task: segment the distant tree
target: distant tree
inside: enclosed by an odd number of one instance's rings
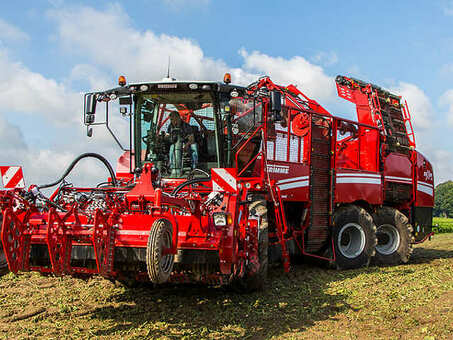
[[[436,186],[435,191],[435,204],[433,212],[434,216],[447,217],[453,217],[453,181],[447,181]]]

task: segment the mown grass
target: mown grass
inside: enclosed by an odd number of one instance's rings
[[[453,233],[453,220],[452,218],[448,218],[434,217],[433,220],[433,226],[434,224],[433,231],[436,233]]]
[[[139,339],[143,338],[170,339],[260,339],[264,338],[295,339],[331,338],[336,339],[390,339],[394,338],[421,339],[447,339],[453,334],[453,234],[436,235],[433,240],[417,246],[409,264],[391,267],[371,267],[358,270],[341,271],[329,270],[319,266],[307,264],[295,265],[288,276],[279,268],[272,269],[265,291],[246,295],[237,294],[225,289],[199,286],[170,286],[159,288],[144,287],[133,289],[128,289],[100,278],[95,278],[85,281],[66,277],[62,278],[44,277],[34,273],[28,273],[17,276],[10,274],[0,278],[0,338],[28,338],[32,337],[61,338],[118,338]]]

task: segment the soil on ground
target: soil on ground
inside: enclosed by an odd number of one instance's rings
[[[209,288],[202,286],[179,286],[127,288],[101,278],[83,280],[66,277],[61,278],[41,276],[37,273],[9,274],[0,278],[0,338],[88,338],[219,339],[314,339],[453,339],[453,234],[441,234],[415,248],[409,264],[390,267],[371,267],[358,270],[338,271],[326,268],[318,264],[306,264],[294,265],[290,274],[285,274],[281,268],[272,268],[265,291],[251,294],[238,294],[223,288]]]

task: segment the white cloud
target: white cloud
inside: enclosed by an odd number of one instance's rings
[[[232,74],[234,82],[244,85],[256,80],[259,76],[265,74],[270,76],[275,81],[284,84],[295,83],[310,96],[320,100],[332,98],[335,91],[334,80],[326,75],[322,67],[312,64],[303,57],[297,56],[290,59],[286,59],[279,57],[271,57],[257,51],[250,53],[243,49],[239,52],[244,59],[244,65],[240,68],[231,68],[223,60],[210,58],[204,55],[203,51],[197,43],[189,39],[162,34],[158,35],[149,30],[141,32],[133,28],[130,20],[119,5],[114,5],[103,11],[99,11],[88,7],[81,7],[76,10],[53,10],[48,13],[58,24],[58,38],[64,49],[72,54],[80,54],[91,59],[94,63],[108,68],[113,74],[125,74],[130,81],[162,79],[165,75],[169,56],[171,60],[171,75],[177,79],[218,80],[223,79],[223,74],[228,71]]]
[[[76,64],[72,69],[69,78],[69,83],[81,81],[85,86],[89,86],[85,92],[94,91],[98,91],[112,87],[112,80],[105,71],[104,73],[98,68],[93,65],[85,64]]]
[[[0,18],[0,40],[4,40],[10,42],[20,42],[29,40],[29,36],[24,32],[18,28],[8,23]]]
[[[397,86],[391,89],[391,92],[395,92],[400,95],[407,101],[412,120],[412,122],[414,129],[419,130],[427,129],[432,126],[432,121],[434,117],[432,104],[429,98],[422,89],[415,85],[410,83],[400,82]]]
[[[15,149],[22,149],[22,150],[27,148],[25,143],[23,139],[23,135],[20,129],[16,126],[10,123],[3,118],[0,113],[0,148],[1,152],[8,151],[12,147]]]
[[[441,149],[436,149],[428,148],[427,152],[428,159],[431,163],[433,167],[434,173],[435,184],[439,184],[448,180],[452,180],[451,169],[453,166],[453,153],[449,151]]]
[[[58,23],[58,37],[60,42],[69,53],[90,58],[93,62],[108,68],[113,72],[127,75],[128,79],[132,81],[155,79],[162,79],[166,73],[169,56],[171,60],[172,76],[181,79],[220,79],[227,67],[223,61],[206,57],[200,47],[192,40],[163,34],[157,35],[151,31],[140,32],[134,29],[123,9],[116,5],[110,7],[104,11],[99,11],[86,7],[82,7],[75,10],[53,10],[48,13]]]
[[[80,114],[82,97],[55,80],[47,78],[40,74],[30,70],[20,63],[11,61],[8,56],[6,50],[0,50],[0,74],[9,81],[0,83],[0,101],[2,104],[2,110],[27,113],[37,113],[50,118],[54,121],[64,124],[80,121]]]
[[[24,140],[23,135],[19,127],[9,123],[0,114],[0,148],[2,151],[0,155],[0,165],[19,165],[23,167],[26,185],[36,184],[40,185],[52,182],[59,178],[74,159],[83,152],[98,152],[112,162],[115,169],[115,164],[113,161],[117,159],[121,153],[111,137],[107,138],[107,134],[106,129],[97,131],[98,138],[90,140],[86,137],[80,134],[80,138],[75,144],[73,140],[65,140],[60,144],[52,148],[39,148],[33,145],[27,145]],[[68,177],[68,181],[73,181],[74,185],[85,186],[91,186],[106,180],[108,176],[108,172],[105,168],[99,161],[91,159],[81,160]]]
[[[449,117],[447,119],[450,126],[453,126],[453,89],[449,89],[441,96],[440,100],[440,104],[448,107],[447,117]]]
[[[322,67],[314,65],[301,56],[296,56],[289,59],[285,59],[281,57],[271,57],[257,51],[249,53],[243,49],[240,52],[244,59],[244,69],[254,72],[269,75],[274,82],[287,85],[292,84],[297,85],[307,96],[319,101],[332,99],[335,93],[335,83],[333,78],[326,75]]]

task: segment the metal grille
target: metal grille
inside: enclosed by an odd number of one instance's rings
[[[310,225],[307,231],[306,251],[311,252],[316,252],[320,250],[326,242],[329,236],[329,221],[331,179],[330,171],[331,165],[331,157],[330,152],[331,150],[330,121],[319,117],[313,116],[312,120],[311,147],[311,154],[310,191],[310,197],[311,201],[310,212]]]

